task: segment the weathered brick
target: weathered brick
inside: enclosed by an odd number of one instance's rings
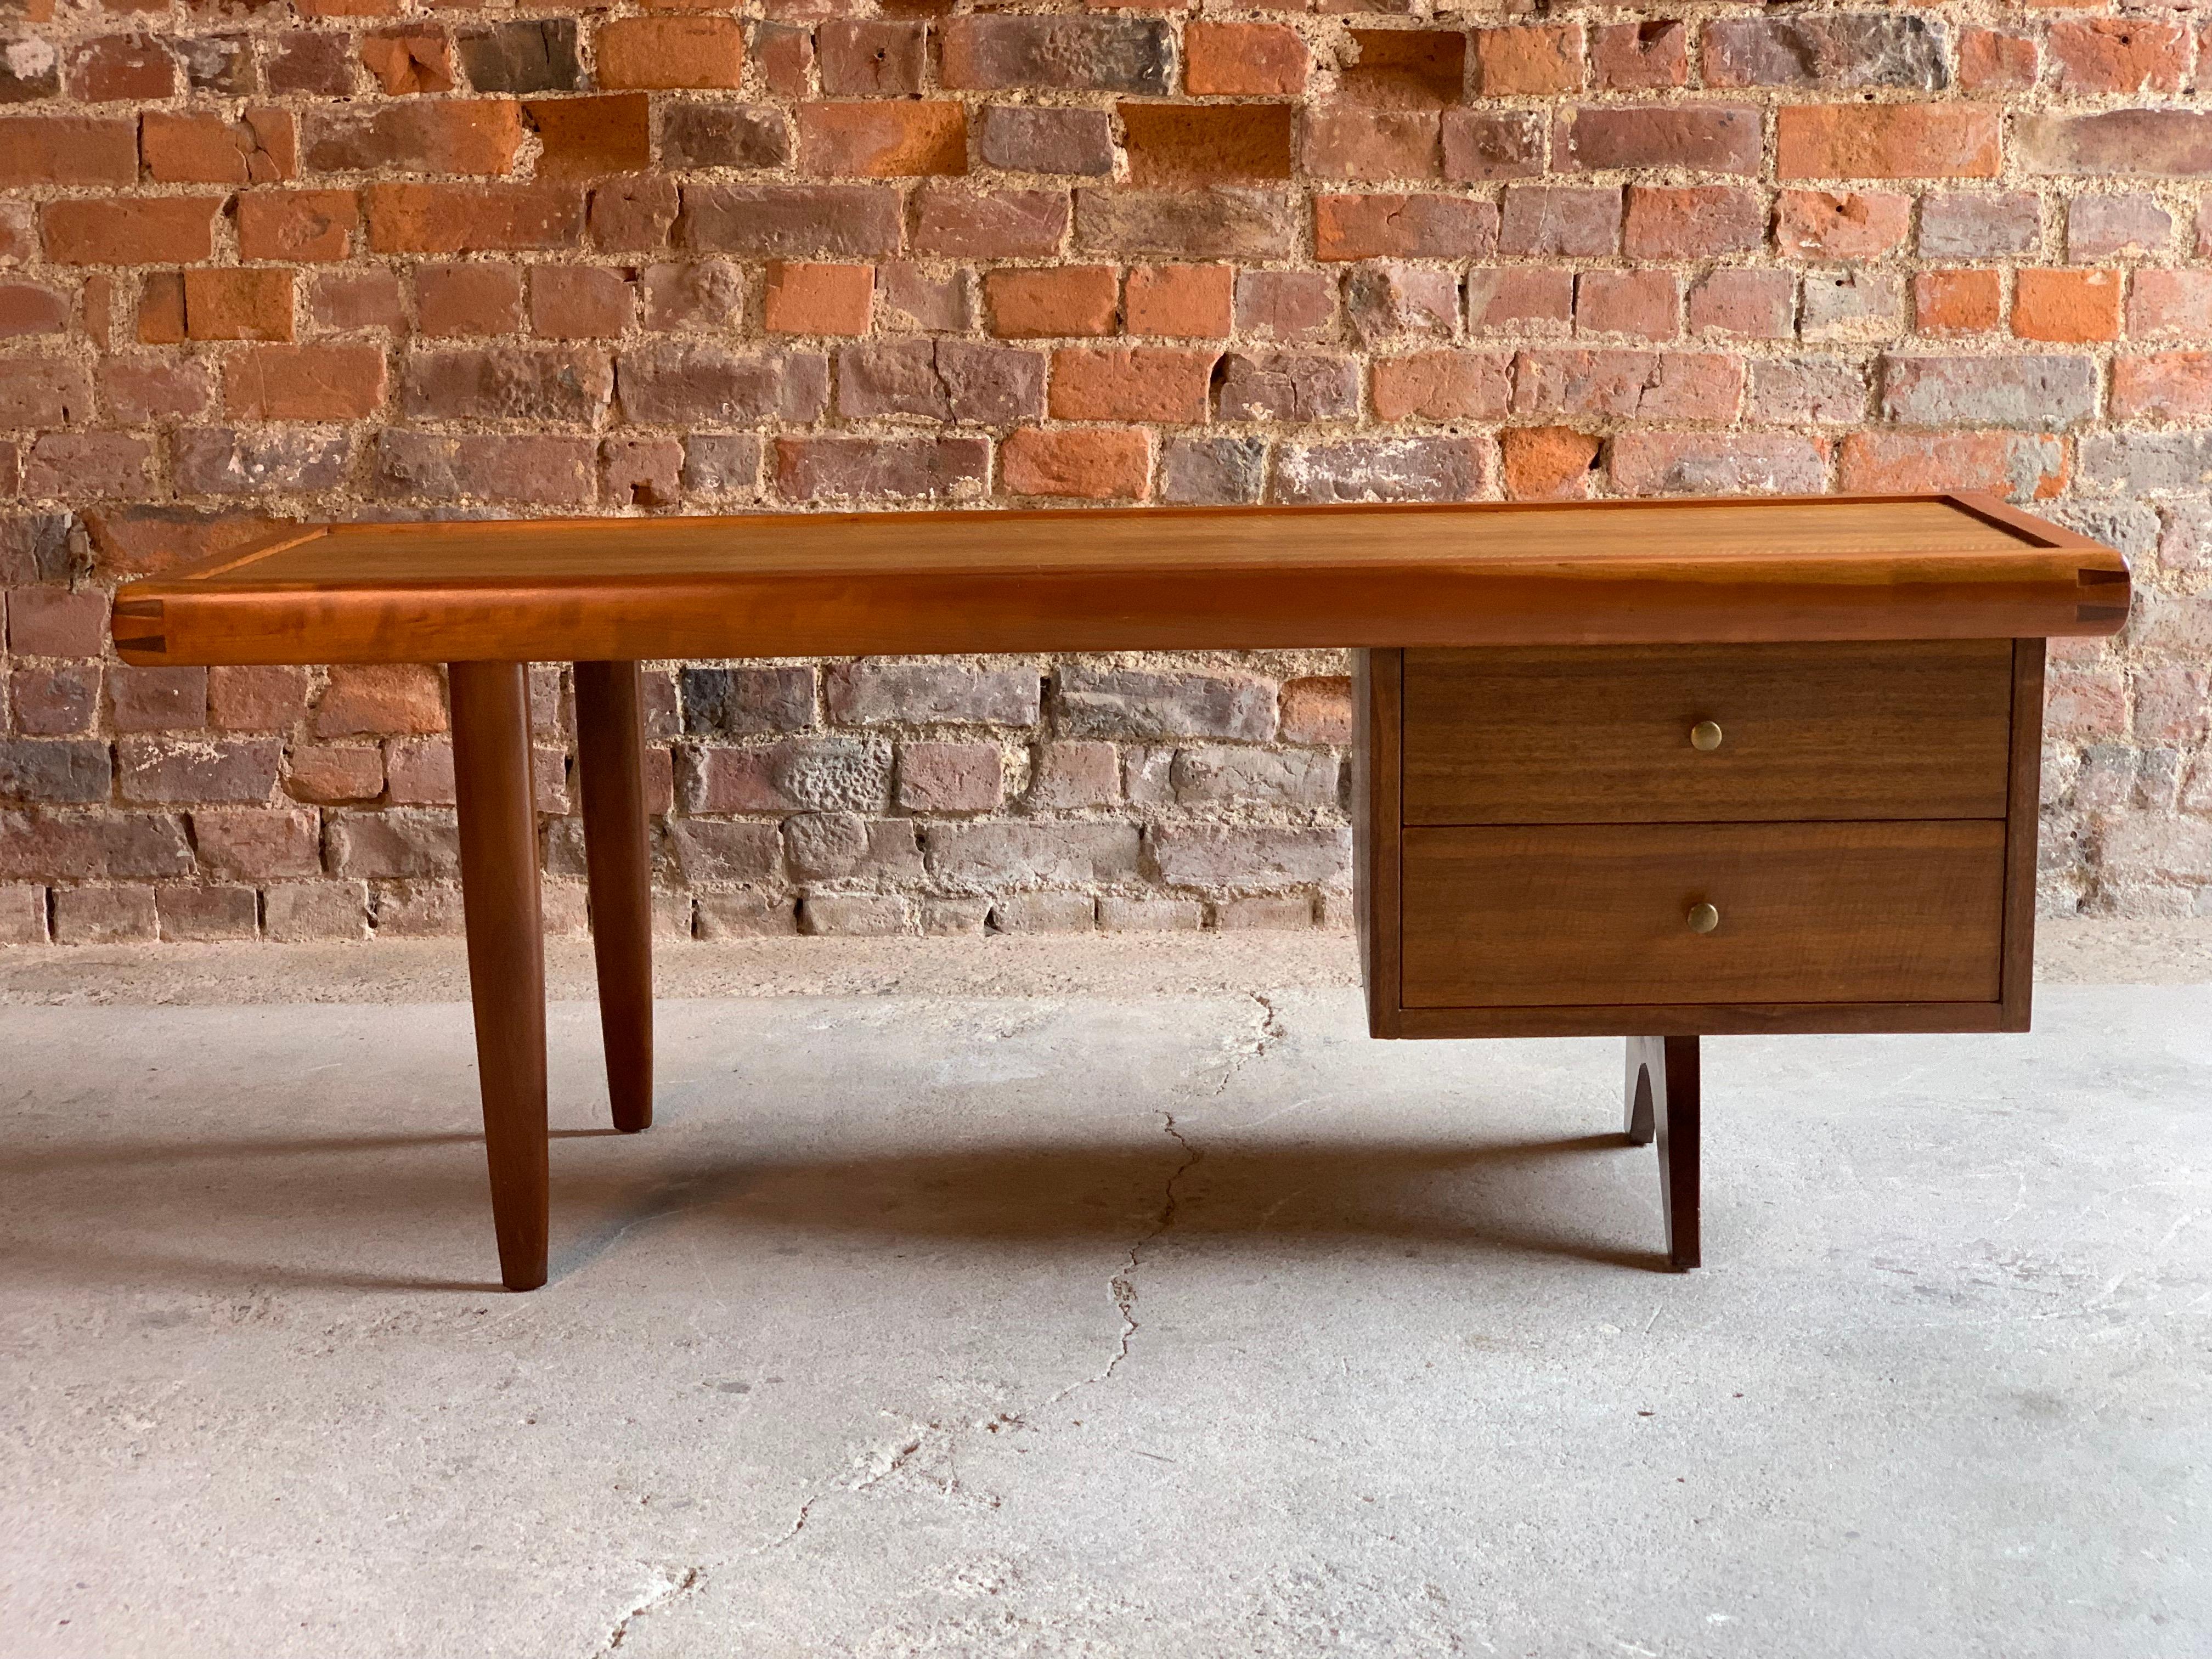
[[[1470,269],[1467,279],[1468,319],[1471,330],[1536,335],[1565,334],[1571,325],[1573,274],[1567,270],[1519,266]]]
[[[763,885],[776,884],[781,875],[782,844],[775,823],[721,821],[681,817],[670,822],[670,842],[685,880],[701,888],[737,883]]]
[[[1527,112],[1504,112],[1447,109],[1439,116],[1444,179],[1454,183],[1480,183],[1535,176],[1543,171],[1544,124],[1540,115]]]
[[[1316,196],[1313,205],[1316,257],[1329,262],[1382,258],[1478,258],[1489,257],[1500,247],[1498,210],[1490,203],[1442,195],[1323,195]]]
[[[913,248],[918,253],[939,258],[1019,258],[1048,257],[1056,252],[1067,234],[1070,204],[1061,191],[1024,190],[981,191],[927,185],[915,191]]]
[[[2175,227],[2172,216],[2155,198],[2138,193],[2079,196],[2067,203],[2066,241],[2068,258],[2079,262],[2115,258],[2140,258],[2160,252],[2172,240]]]
[[[1967,92],[2023,90],[2034,85],[2039,73],[2040,57],[2039,42],[2032,36],[2004,30],[1968,27],[1960,29],[1958,50],[1958,84]]]
[[[208,721],[207,669],[191,667],[136,667],[118,664],[107,677],[111,723],[118,732],[198,728]]]
[[[28,428],[82,423],[92,418],[94,407],[92,378],[82,363],[71,358],[20,356],[0,359],[0,427]]]
[[[711,259],[649,265],[641,272],[645,328],[652,331],[717,331],[730,327],[742,313],[745,300],[745,277],[741,267],[729,261]]]
[[[2020,167],[2029,174],[2063,176],[2201,177],[2212,173],[2212,112],[2176,108],[2148,108],[2073,113],[2024,113],[2015,118],[2013,132]]]
[[[2132,282],[2126,310],[2126,331],[2130,338],[2212,335],[2212,271],[2175,270],[2148,270],[2138,272]]]
[[[67,887],[56,890],[52,896],[52,926],[54,943],[64,945],[96,945],[151,940],[159,935],[154,892],[138,889],[94,887]]]
[[[1119,276],[1111,266],[1065,265],[1048,268],[1007,269],[991,271],[983,279],[983,297],[992,333],[1006,337],[1044,337],[1107,335],[1116,331],[1119,315]]]
[[[1064,420],[1190,422],[1206,419],[1211,374],[1218,354],[1211,350],[1138,346],[1120,348],[1065,348],[1053,353],[1048,409],[1053,417]]]
[[[675,438],[611,436],[600,441],[598,456],[599,500],[616,507],[672,507],[681,502],[684,446]]]
[[[1158,491],[1163,502],[1186,505],[1223,505],[1255,502],[1261,499],[1265,481],[1267,447],[1264,438],[1173,438],[1165,444],[1161,460]]]
[[[786,817],[781,826],[784,856],[793,877],[805,882],[854,879],[911,881],[924,876],[918,824],[910,819],[870,818],[851,811],[817,811]]]
[[[1815,88],[1826,90],[1865,87],[1936,90],[1948,83],[1945,61],[1946,25],[1917,15],[1870,12],[1771,17],[1714,19],[1704,30],[1704,76],[1706,86]]]
[[[386,383],[386,356],[380,348],[362,345],[272,345],[255,347],[230,356],[224,364],[225,412],[238,419],[332,421],[362,418],[374,413],[382,405]]]
[[[1729,174],[1757,173],[1761,161],[1761,118],[1758,109],[1744,106],[1700,105],[1680,108],[1587,106],[1562,112],[1554,118],[1552,139],[1553,170],[1565,173],[1653,167]]]
[[[1320,883],[1340,884],[1349,880],[1351,866],[1350,830],[1339,827],[1293,828],[1245,827],[1199,823],[1164,823],[1155,827],[1147,837],[1163,882],[1172,887],[1276,889]]]
[[[1917,251],[1924,257],[1940,258],[1988,258],[2033,252],[2040,240],[2039,202],[2034,194],[1932,191],[1923,198]]]
[[[1893,338],[1906,331],[1905,287],[1899,274],[1858,267],[1808,271],[1802,280],[1799,332],[1808,343],[1871,342]]]
[[[1510,397],[1510,359],[1502,353],[1462,350],[1432,350],[1401,356],[1376,357],[1372,365],[1372,394],[1376,415],[1384,420],[1499,420],[1506,414]]]
[[[9,648],[16,656],[88,657],[100,655],[106,640],[106,600],[97,590],[75,591],[64,588],[22,586],[10,589],[5,596]]]
[[[1744,379],[1741,360],[1715,354],[1602,349],[1522,351],[1515,360],[1513,410],[1517,416],[1556,416],[1725,422],[1735,417]]]
[[[1583,30],[1578,24],[1486,28],[1474,32],[1474,85],[1481,96],[1548,95],[1579,90],[1583,83]]]
[[[1118,752],[1111,743],[1075,740],[1048,743],[1038,746],[1034,754],[1028,797],[1030,805],[1045,810],[1078,809],[1112,805],[1120,798]]]
[[[1777,203],[1776,242],[1781,252],[1793,257],[1852,259],[1877,258],[1901,247],[1910,230],[1911,202],[1909,197],[1885,192],[1801,191],[1782,191]]]
[[[165,940],[196,942],[254,939],[258,935],[258,901],[254,889],[242,886],[164,886],[155,891],[160,937]]]
[[[1359,367],[1354,360],[1341,356],[1280,351],[1231,353],[1221,363],[1216,416],[1224,422],[1260,421],[1299,423],[1352,418],[1358,413]]]
[[[349,332],[372,328],[396,333],[405,327],[405,314],[398,274],[385,269],[353,272],[330,272],[315,278],[307,301],[312,319],[319,330]]]
[[[1671,271],[1663,270],[1587,271],[1576,277],[1575,331],[1577,335],[1614,333],[1655,340],[1670,339],[1680,331],[1680,299],[1677,280]]]
[[[862,336],[868,331],[872,310],[874,271],[872,266],[775,261],[767,270],[763,294],[763,321],[770,333]]]
[[[941,84],[963,91],[1029,88],[1163,96],[1170,91],[1173,41],[1168,26],[1157,21],[1082,15],[975,15],[949,16],[939,25]]]
[[[451,91],[456,84],[452,40],[440,29],[403,27],[378,32],[361,40],[361,60],[385,93],[394,96]]]
[[[1863,365],[1838,357],[1757,359],[1751,363],[1747,415],[1755,422],[1783,425],[1857,425],[1865,420],[1869,390],[1868,374]]]
[[[968,131],[964,107],[949,100],[805,103],[798,111],[800,164],[805,171],[825,176],[901,177],[965,173],[968,169]]]
[[[844,348],[839,354],[838,409],[842,414],[859,418],[902,415],[1001,425],[1040,416],[1043,410],[1043,356],[1039,353],[1012,348],[945,340],[886,340]]]
[[[274,739],[182,739],[172,738],[125,738],[117,744],[117,791],[123,801],[143,805],[186,803],[256,803],[267,801],[275,791],[283,745]]]
[[[1151,264],[1129,270],[1124,296],[1125,327],[1129,334],[1158,337],[1224,338],[1232,329],[1235,271],[1229,264]]]
[[[61,334],[67,329],[70,308],[68,295],[34,283],[10,283],[0,285],[0,337]]]
[[[65,878],[73,880],[149,880],[190,875],[194,866],[180,817],[161,812],[94,815],[0,811],[0,879]]]
[[[1507,496],[1516,500],[1572,499],[1588,496],[1602,447],[1601,439],[1566,426],[1510,428],[1501,434],[1502,479]]]
[[[730,16],[661,16],[618,18],[600,23],[594,36],[599,84],[605,88],[648,89],[733,88],[742,85],[744,58],[743,24]]]
[[[1004,792],[1002,756],[996,743],[975,741],[908,741],[897,745],[896,798],[901,807],[912,811],[971,812],[994,811],[1000,805]]]
[[[66,84],[70,96],[84,102],[159,101],[175,94],[179,65],[167,42],[149,34],[108,35],[77,43],[67,52],[65,61]]]
[[[1010,494],[1094,500],[1136,499],[1145,495],[1149,475],[1150,444],[1143,430],[1128,428],[1042,429],[1026,427],[1010,435],[1000,449],[1002,487]]]
[[[785,116],[774,107],[676,101],[663,106],[661,138],[663,161],[671,167],[756,169],[780,167],[789,161],[794,154],[793,140]]]
[[[2079,94],[2179,92],[2192,58],[2190,30],[2183,22],[2141,16],[2054,21],[2048,35],[2049,52],[2057,68],[2057,87],[2061,93]]]
[[[614,389],[615,377],[605,352],[588,348],[508,346],[488,349],[416,350],[408,356],[402,380],[401,410],[411,418],[541,420],[590,422],[605,409]],[[624,353],[625,368],[639,354]]]
[[[823,90],[842,96],[891,97],[918,94],[922,90],[927,26],[919,20],[832,18],[823,22],[815,33],[816,50]]]
[[[355,191],[341,190],[302,190],[276,191],[247,191],[238,198],[238,230],[241,256],[253,259],[313,262],[343,260],[351,253],[354,228],[358,216],[358,199]]]
[[[988,106],[982,111],[977,141],[978,155],[988,166],[1012,171],[1103,177],[1112,173],[1115,153],[1109,114],[1105,111],[1021,106]]]
[[[1999,119],[1996,110],[1966,103],[1785,105],[1778,113],[1778,176],[1783,179],[1919,178],[1995,177],[1999,169]]]
[[[305,711],[308,689],[308,672],[299,667],[271,665],[225,665],[209,670],[208,695],[210,725],[221,731],[289,731]]]
[[[981,494],[988,479],[988,445],[981,439],[878,439],[854,437],[779,438],[774,456],[777,489],[787,499],[797,501],[838,499],[965,499]]]
[[[264,184],[292,178],[298,164],[293,112],[288,110],[248,106],[240,119],[230,120],[220,115],[148,111],[141,118],[141,148],[147,178],[160,183]]]
[[[584,200],[580,190],[561,184],[482,185],[375,182],[365,191],[371,247],[378,252],[440,253],[573,247],[582,240]]]
[[[137,125],[132,119],[66,115],[34,115],[0,118],[0,188],[50,185],[129,185],[137,179],[139,165]]]
[[[2212,353],[2199,351],[2118,356],[2112,364],[2112,413],[2115,420],[2153,419],[2194,424],[2212,421]]]
[[[310,111],[301,146],[307,168],[327,172],[393,168],[418,173],[502,175],[512,169],[523,135],[520,106],[510,100],[413,100],[375,106],[359,112],[339,109]]]
[[[929,824],[923,831],[924,859],[930,878],[949,890],[988,892],[1053,884],[1069,885],[1130,879],[1137,874],[1139,844],[1138,827],[1133,823],[1079,822],[986,822]]]
[[[1488,449],[1478,440],[1458,437],[1372,437],[1325,443],[1285,444],[1278,455],[1273,498],[1287,505],[1303,505],[1340,501],[1470,501],[1483,493],[1488,483]]]
[[[454,46],[471,86],[479,93],[525,93],[575,90],[580,84],[576,22],[571,18],[546,18],[460,29]]]
[[[346,96],[356,89],[356,62],[346,34],[299,30],[270,36],[264,46],[264,72],[268,89],[271,94]]]
[[[1364,344],[1411,335],[1448,339],[1459,332],[1462,306],[1456,273],[1386,261],[1358,265],[1347,271],[1344,280],[1344,313],[1356,339]]]
[[[1197,805],[1244,805],[1324,807],[1335,805],[1339,792],[1339,764],[1335,756],[1310,750],[1277,750],[1243,746],[1198,745],[1177,750],[1170,769],[1171,786],[1179,802]]]
[[[334,875],[375,879],[418,879],[456,874],[459,864],[457,832],[450,813],[410,811],[331,814],[326,820],[325,841],[329,867]]]
[[[1067,892],[1037,892],[1002,896],[991,902],[988,926],[993,932],[1009,933],[1049,933],[1090,931],[1096,924],[1097,899],[1088,894]]]
[[[1687,79],[1687,26],[1682,20],[1670,18],[1602,25],[1589,31],[1589,54],[1598,88],[1611,91],[1652,90],[1684,86]]]
[[[47,258],[63,264],[170,264],[198,263],[212,257],[215,222],[222,203],[219,197],[118,197],[50,201],[39,209],[41,234]]]
[[[386,784],[383,751],[374,746],[302,744],[289,750],[286,758],[284,788],[290,799],[320,805],[334,805],[376,801],[384,793]]]
[[[1578,186],[1515,185],[1505,190],[1497,244],[1498,252],[1521,257],[1608,257],[1619,252],[1624,197],[1620,189]]]
[[[697,896],[698,936],[706,940],[786,935],[798,932],[796,901],[789,896],[748,891],[705,893]]]
[[[1892,356],[1884,359],[1880,406],[1883,418],[1905,425],[1933,428],[1992,427],[2033,431],[2069,429],[2090,419],[2094,415],[2097,387],[2095,365],[2089,358],[2068,356],[2027,356],[2012,357]]]
[[[902,239],[900,197],[893,187],[871,185],[748,185],[685,184],[682,191],[682,215],[676,228],[679,244],[697,250],[776,258],[825,255],[860,257],[898,252]]]
[[[757,496],[763,446],[757,434],[693,434],[685,440],[682,483],[687,491],[707,496]]]
[[[103,741],[69,740],[29,738],[0,738],[0,804],[13,805],[104,802],[109,799],[112,775],[109,746]]]
[[[1671,187],[1636,185],[1627,189],[1621,249],[1631,259],[1701,259],[1758,250],[1765,243],[1767,217],[1764,202],[1749,189],[1731,185]]]
[[[1395,109],[1440,109],[1462,100],[1467,79],[1467,36],[1456,29],[1354,29],[1347,31],[1348,51],[1340,55],[1340,90],[1346,98],[1376,107]]]
[[[1824,441],[1787,434],[1733,434],[1725,435],[1664,432],[1625,432],[1611,441],[1609,466],[1615,487],[1629,493],[1723,495],[1755,493],[1809,494],[1824,491],[1829,450]]]
[[[145,439],[120,433],[59,433],[43,434],[29,448],[22,459],[22,494],[30,498],[132,496],[146,489],[153,450]],[[181,488],[185,469],[180,443],[178,467]]]
[[[1291,200],[1280,192],[1255,188],[1212,187],[1201,190],[1151,191],[1087,188],[1076,191],[1076,245],[1080,252],[1133,258],[1268,260],[1287,258],[1296,239]]]
[[[1787,338],[1794,330],[1794,283],[1788,271],[1724,268],[1710,271],[1692,283],[1685,301],[1685,327],[1693,335],[1727,335],[1751,338]]]
[[[2119,331],[2122,289],[2121,276],[2116,271],[2023,269],[2015,275],[2012,325],[2014,334],[2024,338],[2060,343],[2079,343],[2117,339]]]
[[[540,181],[599,179],[611,173],[635,172],[650,167],[650,100],[643,93],[620,93],[592,97],[528,100],[522,106],[524,121],[538,136],[539,149],[534,173]],[[643,181],[672,195],[672,185],[664,179]]]

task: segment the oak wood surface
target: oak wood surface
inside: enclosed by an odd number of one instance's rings
[[[2005,826],[2000,820],[1516,827],[1407,827],[1403,842],[1402,997],[1407,1008],[1776,1002],[1997,1001]],[[1701,902],[1718,907],[1721,926],[1708,934],[1692,932],[1686,917]]]
[[[469,973],[495,1235],[503,1283],[509,1290],[533,1290],[546,1279],[549,1222],[546,1036],[543,932],[531,738],[525,668],[515,663],[455,662],[449,669],[459,847]]]
[[[113,611],[118,651],[136,664],[417,661],[473,659],[622,660],[734,655],[1971,637],[2112,632],[2128,595],[2124,564],[2110,550],[1998,519],[1966,498],[1929,497],[1554,503],[752,515],[744,517],[430,522],[290,527],[200,565],[125,586]],[[2086,618],[2084,572],[2098,578]]]
[[[1629,647],[1559,647],[1407,652],[1404,673],[1404,817],[1408,823],[1608,823],[2004,817],[2014,676],[2010,640]],[[1720,727],[1719,747],[1701,753],[1691,733],[1703,721]]]

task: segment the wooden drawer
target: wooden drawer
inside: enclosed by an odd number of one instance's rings
[[[2005,641],[1407,651],[1403,658],[1403,819],[1407,824],[1673,823],[1874,819],[2002,818],[2006,812],[2014,649]],[[1719,746],[1704,753],[1691,740],[1701,721],[1720,727]]]
[[[2006,827],[2001,820],[1911,822],[1406,829],[1402,846],[1402,1006],[1407,1009],[1610,1006],[1635,1030],[1635,1005],[1996,1002],[2000,990]],[[1687,916],[1701,902],[1717,908],[1719,925],[1709,933],[1692,932]]]

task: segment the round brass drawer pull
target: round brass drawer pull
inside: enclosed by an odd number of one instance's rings
[[[1692,932],[1701,934],[1711,933],[1719,927],[1720,915],[1717,908],[1710,902],[1700,902],[1692,907],[1687,915],[1687,924]]]
[[[1723,732],[1718,724],[1710,720],[1698,722],[1691,730],[1690,740],[1694,749],[1701,752],[1710,753],[1718,749],[1723,741]]]

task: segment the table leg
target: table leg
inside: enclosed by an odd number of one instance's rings
[[[511,1290],[531,1290],[545,1283],[549,1230],[546,1031],[538,830],[525,664],[456,661],[449,668],[459,825],[469,966],[494,1216],[503,1283]]]
[[[653,1028],[649,823],[644,784],[642,681],[635,662],[580,662],[574,665],[580,780],[601,1025],[614,1124],[625,1133],[643,1130],[652,1122]]]
[[[1645,1144],[1656,1138],[1669,1265],[1679,1271],[1700,1266],[1699,1211],[1700,1059],[1698,1038],[1692,1036],[1631,1037],[1626,1040],[1626,1135],[1632,1143]]]

